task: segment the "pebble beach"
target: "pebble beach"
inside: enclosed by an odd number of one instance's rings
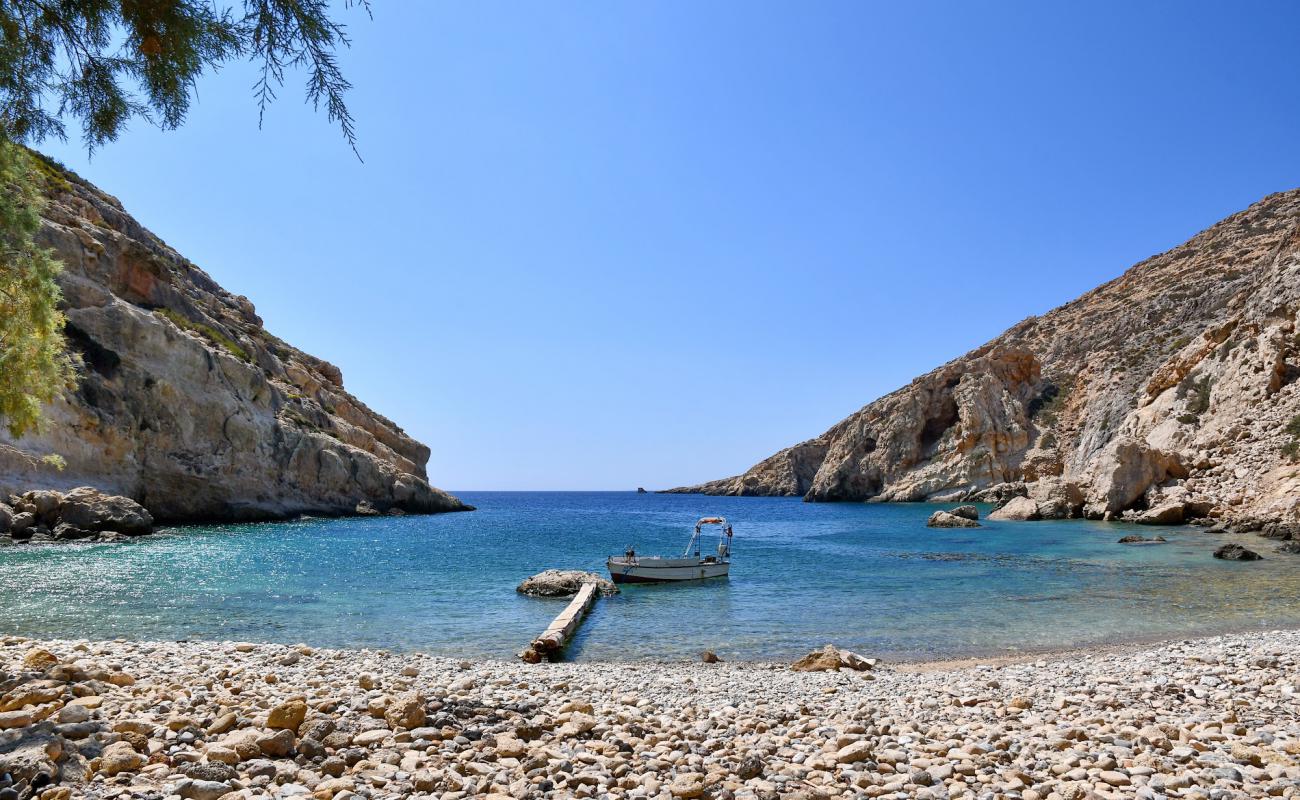
[[[0,768],[11,777],[0,798],[318,798],[322,800],[489,797],[792,798],[864,797],[1071,800],[1094,797],[1183,798],[1300,797],[1300,631],[1271,631],[984,663],[879,665],[868,671],[794,672],[787,663],[559,663],[473,662],[409,653],[241,643],[36,640],[12,637],[1,639]]]

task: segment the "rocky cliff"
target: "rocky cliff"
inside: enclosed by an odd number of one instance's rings
[[[302,513],[438,512],[468,509],[458,499],[428,484],[425,469],[430,450],[345,391],[339,368],[296,349],[267,332],[248,298],[233,295],[128,215],[117,200],[62,169],[40,161],[49,196],[41,238],[62,260],[68,339],[85,364],[77,388],[47,410],[48,424],[42,432],[15,441],[0,430],[0,497],[36,488],[64,489],[84,485],[136,499],[161,521],[275,519]],[[55,453],[67,462],[61,471],[41,459]]]
[[[810,501],[995,499],[1027,494],[1043,516],[1221,518],[1241,522],[1300,520],[1300,344],[1300,189],[1270,196],[1169,251],[1137,264],[1118,278],[1042,316],[1024,320],[994,340],[862,408],[821,435],[777,453],[739,476],[672,491],[733,495],[799,495]]]

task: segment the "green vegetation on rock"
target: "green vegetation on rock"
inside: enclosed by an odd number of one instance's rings
[[[169,308],[159,308],[154,311],[163,316],[182,329],[197,333],[213,343],[223,348],[241,360],[251,363],[252,359],[248,352],[240,345],[232,339],[211,326],[204,323],[194,321]]]
[[[335,49],[350,44],[342,25],[330,17],[330,4],[316,0],[244,0],[239,4],[161,0],[83,0],[74,3],[39,0],[8,0],[0,4],[0,259],[0,421],[15,438],[37,427],[42,407],[75,381],[75,359],[66,349],[55,258],[35,244],[43,192],[69,190],[69,176],[54,163],[23,148],[51,137],[66,139],[65,119],[79,122],[86,147],[91,150],[115,139],[132,119],[142,118],[169,130],[183,123],[201,75],[237,58],[253,60],[261,69],[253,94],[263,112],[284,82],[286,71],[300,69],[307,73],[306,98],[338,125],[355,152],[356,136],[344,96],[350,86],[337,65]],[[199,333],[247,362],[252,359],[244,348],[212,327],[169,314],[173,322]],[[368,8],[368,0],[345,0],[344,6]]]
[[[39,229],[42,198],[33,158],[21,147],[0,140],[0,332],[0,420],[15,438],[38,426],[42,405],[53,400],[59,393],[73,385],[76,374],[75,359],[67,352],[63,332],[64,319],[57,307],[62,296],[55,280],[61,266],[48,251],[36,245],[34,237]]]
[[[1284,430],[1290,437],[1290,441],[1284,444],[1281,450],[1282,454],[1288,458],[1292,462],[1300,461],[1300,415],[1296,415],[1289,421]]]

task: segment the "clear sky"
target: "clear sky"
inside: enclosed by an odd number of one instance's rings
[[[139,220],[234,291],[251,297],[273,334],[341,366],[348,389],[431,446],[430,479],[449,490],[659,488],[732,475],[784,446],[815,435],[855,409],[1027,317],[1059,305],[1271,192],[1300,187],[1300,4],[1293,2],[950,2],[403,2],[374,0],[374,21],[349,11],[354,48],[343,56],[365,163],[359,163],[326,120],[302,105],[298,80],[286,87],[259,132],[250,69],[232,66],[198,84],[200,99],[182,130],[163,133],[140,124],[90,159],[75,141],[42,148],[118,197]]]

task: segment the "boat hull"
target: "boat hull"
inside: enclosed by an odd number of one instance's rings
[[[607,564],[613,582],[617,584],[630,583],[663,583],[695,581],[728,576],[730,562],[707,562],[690,559],[642,559],[631,562],[624,559],[610,559]]]

